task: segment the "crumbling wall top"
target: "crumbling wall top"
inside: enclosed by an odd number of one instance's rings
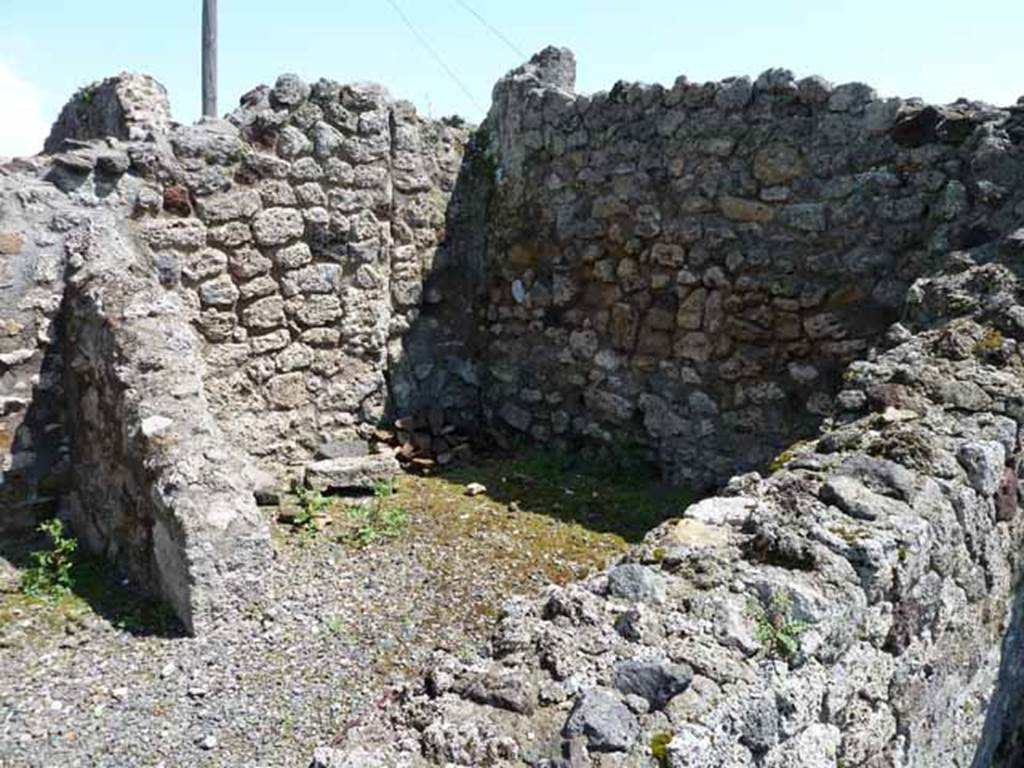
[[[148,133],[168,131],[172,122],[170,104],[166,89],[151,76],[134,73],[123,72],[117,75],[91,84],[80,89],[65,106],[53,126],[44,146],[44,152],[51,153],[59,151],[67,140],[86,140],[108,137],[130,140],[144,139]]]

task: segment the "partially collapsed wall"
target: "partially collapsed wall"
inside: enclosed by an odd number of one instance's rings
[[[549,48],[497,84],[492,112],[475,133],[456,120],[427,121],[374,85],[306,84],[292,75],[247,94],[229,120],[174,126],[161,88],[150,79],[125,75],[82,90],[60,116],[43,156],[0,167],[0,434],[6,526],[25,525],[58,503],[82,541],[174,607],[190,629],[200,632],[256,596],[270,552],[268,531],[253,499],[302,478],[318,487],[337,485],[347,461],[360,473],[394,466],[391,455],[364,456],[379,427],[425,419],[434,431],[427,448],[445,451],[449,425],[499,439],[649,451],[674,482],[727,489],[656,532],[622,564],[586,582],[508,608],[486,659],[438,661],[423,686],[407,688],[379,754],[324,751],[319,762],[346,766],[525,763],[540,766],[1010,765],[1019,758],[1019,683],[1007,660],[1022,642],[1018,606],[1022,300],[1018,280],[1024,254],[1024,110],[963,102],[940,109],[778,71],[706,85],[626,86],[589,97],[575,95],[572,54]],[[772,477],[730,474],[764,467],[777,454]]]
[[[135,584],[164,598],[191,632],[205,631],[223,617],[237,616],[258,592],[270,558],[268,525],[255,506],[253,473],[240,451],[226,439],[204,395],[201,338],[191,329],[181,298],[163,288],[139,250],[132,248],[113,222],[94,216],[69,232],[66,242],[68,259],[64,333],[62,341],[68,429],[75,486],[67,510],[76,535],[89,549],[101,553]]]
[[[230,120],[189,127],[172,125],[163,89],[149,78],[123,75],[81,90],[63,111],[46,145],[52,154],[10,164],[3,172],[0,244],[5,261],[4,376],[5,528],[27,527],[59,506],[85,545],[110,559],[135,585],[165,598],[189,629],[200,632],[256,596],[270,549],[266,522],[256,509],[254,495],[270,496],[302,478],[316,457],[343,462],[305,479],[319,486],[383,476],[397,468],[393,458],[366,456],[368,439],[394,408],[423,409],[449,374],[408,362],[404,338],[413,322],[431,339],[433,323],[419,321],[424,285],[442,253],[446,207],[461,161],[466,130],[458,121],[424,122],[408,104],[393,101],[378,86],[320,82],[311,88],[291,75],[247,95]]]
[[[1021,549],[1023,532],[1019,498],[1024,324],[1024,110],[961,106],[944,110],[880,102],[851,115],[849,97],[867,91],[769,73],[756,85],[740,82],[674,89],[696,100],[686,119],[720,118],[742,108],[737,135],[753,131],[771,145],[790,119],[810,132],[784,156],[808,175],[790,179],[786,202],[756,184],[759,143],[731,162],[731,151],[700,161],[679,150],[697,182],[708,167],[736,166],[698,193],[694,243],[668,242],[686,279],[680,291],[669,279],[661,296],[679,297],[699,288],[723,296],[723,317],[711,328],[673,327],[638,326],[637,346],[658,329],[677,340],[699,332],[725,344],[704,363],[732,360],[739,314],[726,324],[725,301],[752,292],[758,276],[785,299],[788,285],[818,285],[822,303],[803,306],[753,299],[751,323],[796,312],[803,334],[827,311],[829,334],[782,346],[802,365],[821,367],[822,378],[789,376],[792,364],[761,369],[756,382],[789,394],[758,403],[766,417],[782,422],[800,402],[827,401],[825,428],[779,454],[772,475],[742,474],[652,533],[619,564],[577,584],[507,604],[485,653],[476,658],[438,656],[420,682],[400,688],[386,717],[348,735],[346,747],[319,750],[314,768],[427,765],[688,768],[1013,766],[1021,763]],[[659,294],[647,283],[659,270],[657,240],[694,218],[664,207],[672,193],[643,209],[648,180],[673,154],[657,157],[645,175],[635,165],[653,139],[632,142],[629,156],[578,155],[574,168],[566,130],[584,131],[596,103],[611,111],[613,97],[573,98],[566,54],[548,50],[497,87],[498,104],[488,120],[492,185],[486,258],[466,272],[490,289],[482,310],[491,316],[483,398],[495,418],[526,432],[567,400],[514,394],[524,382],[548,393],[583,387],[580,418],[607,425],[612,437],[653,426],[643,388],[656,387],[681,366],[664,342],[645,371],[642,351],[616,348],[615,314],[576,298],[557,311],[560,284],[570,300],[596,285],[617,300],[644,293],[643,308]],[[734,385],[712,364],[714,378],[689,381],[721,415],[704,433],[688,422],[685,400],[657,413],[681,428],[658,436],[662,452],[692,445],[694,466],[676,469],[685,478],[755,460],[757,452],[703,465],[700,450],[718,451],[725,441],[782,439],[789,427],[756,420],[739,429],[727,419]],[[615,110],[635,118],[605,126],[607,140],[662,125],[637,114],[663,115],[665,90],[621,86]],[[847,149],[837,143],[815,168],[806,167],[822,126],[850,129]],[[694,260],[723,245],[733,265],[711,264],[697,287],[688,283]],[[620,385],[618,412],[602,412],[585,387]],[[851,340],[862,358],[844,367],[827,340]],[[633,242],[606,267],[607,282],[593,271],[609,247]],[[592,195],[580,190],[604,160],[623,173],[598,175]],[[591,331],[593,360],[572,352],[583,331]],[[884,106],[889,117],[872,132],[860,123]],[[851,254],[876,254],[872,272],[859,268]],[[755,245],[771,256],[763,265],[744,261]],[[793,206],[816,225],[794,231]],[[835,215],[861,209],[852,232]],[[596,251],[595,261],[572,261],[582,244]],[[780,353],[768,337],[746,348]],[[566,129],[549,126],[548,111],[564,117]],[[822,191],[834,182],[847,190],[833,199]],[[752,210],[761,220],[736,223],[736,214]],[[593,212],[598,204],[614,212],[607,222]],[[894,210],[915,210],[906,221],[893,221]],[[830,291],[843,291],[843,302],[829,304]],[[800,103],[809,88],[818,107]],[[496,131],[495,118],[515,121]]]

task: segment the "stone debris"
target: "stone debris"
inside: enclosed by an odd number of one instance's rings
[[[636,741],[640,734],[640,727],[634,713],[627,707],[622,698],[615,693],[604,689],[594,688],[583,693],[578,699],[564,726],[563,735],[568,738],[583,737],[589,749],[595,752],[621,752],[628,751]]]
[[[472,497],[481,495],[487,493],[487,488],[482,484],[474,482],[468,484],[466,487],[466,495]]]
[[[398,446],[397,457],[413,471],[428,471],[449,466],[458,461],[468,461],[472,456],[470,436],[460,432],[456,425],[445,421],[444,410],[437,408],[432,408],[408,417],[403,417],[395,420],[395,432],[388,441]]]

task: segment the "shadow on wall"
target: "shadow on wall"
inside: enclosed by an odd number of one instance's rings
[[[1001,661],[997,684],[988,703],[984,725],[978,747],[971,768],[1016,768],[1024,764],[1024,666],[1020,663],[1024,655],[1024,590],[1019,587],[1009,617],[1009,623],[1001,648]],[[981,701],[974,706],[982,706]]]
[[[564,450],[635,443],[644,446],[674,484],[707,490],[736,472],[765,467],[794,440],[813,435],[831,413],[844,366],[866,355],[896,318],[907,287],[934,266],[935,254],[959,242],[971,209],[961,169],[962,141],[979,121],[969,111],[941,113],[943,122],[960,127],[950,135],[890,130],[900,119],[914,128],[920,106],[881,98],[861,83],[833,87],[816,77],[797,81],[786,70],[700,86],[682,78],[671,88],[620,83],[609,92],[582,97],[573,93],[575,62],[569,50],[548,48],[498,83],[490,113],[469,144],[448,210],[448,233],[426,283],[424,307],[403,340],[401,361],[389,371],[394,417],[437,406],[502,446],[525,440]]]
[[[400,353],[390,359],[387,375],[389,397],[384,422],[391,425],[400,418],[427,414],[440,408],[444,423],[437,432],[450,425],[465,433],[476,435],[486,443],[494,437],[481,431],[482,421],[481,385],[485,376],[480,365],[485,356],[487,337],[479,319],[486,306],[488,273],[487,254],[488,230],[486,220],[494,193],[493,172],[487,172],[489,161],[479,128],[470,136],[445,212],[445,236],[430,258],[430,270],[423,276],[422,301],[415,318],[401,339]],[[432,455],[442,452],[445,446],[428,446]]]
[[[39,522],[57,513],[61,497],[70,490],[70,462],[64,428],[63,362],[58,345],[42,346],[42,359],[27,406],[18,398],[6,398],[3,407],[10,412],[1,414],[7,423],[0,433],[0,454],[5,454],[9,463],[0,476],[0,532],[7,534],[33,530]],[[63,308],[54,320],[55,327],[60,327],[64,315]],[[17,424],[12,435],[9,431],[12,422],[10,416]]]

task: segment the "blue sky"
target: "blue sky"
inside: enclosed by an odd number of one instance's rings
[[[288,70],[310,79],[377,80],[433,117],[456,112],[477,121],[489,102],[492,83],[521,58],[462,6],[467,3],[527,55],[549,43],[570,46],[578,55],[580,92],[608,89],[618,79],[671,83],[680,73],[697,82],[745,73],[753,76],[772,66],[787,66],[799,75],[820,74],[835,82],[864,80],[886,95],[918,96],[943,103],[963,95],[1008,105],[1024,92],[1024,4],[1021,0],[815,0],[514,0],[395,0],[472,94],[471,101],[419,44],[386,0],[220,0],[221,112],[229,111],[243,92]],[[61,105],[78,86],[125,69],[151,73],[169,89],[176,120],[191,123],[199,112],[199,0],[0,0],[0,156],[27,153],[37,148]]]

